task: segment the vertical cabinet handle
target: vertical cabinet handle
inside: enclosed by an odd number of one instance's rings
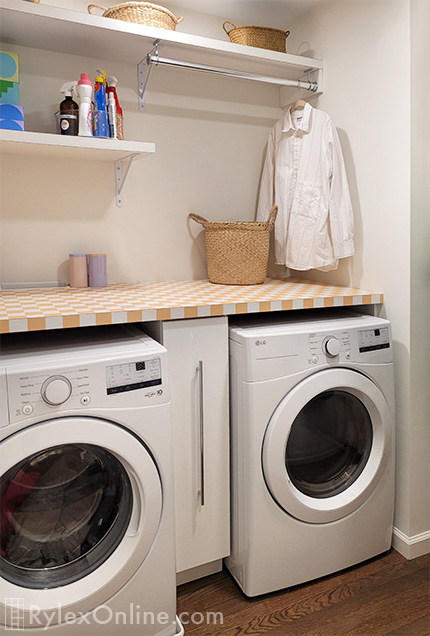
[[[204,468],[205,464],[204,441],[204,403],[203,380],[203,361],[200,360],[196,369],[198,373],[199,413],[199,464],[200,468],[199,487],[198,494],[200,497],[201,506],[205,506],[205,487]]]

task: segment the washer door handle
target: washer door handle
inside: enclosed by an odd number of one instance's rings
[[[133,500],[133,506],[131,518],[129,524],[127,531],[127,536],[135,536],[139,531],[142,514],[142,505],[141,498],[136,478],[131,472],[127,472],[132,486]]]

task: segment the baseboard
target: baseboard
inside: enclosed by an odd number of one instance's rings
[[[393,540],[392,544],[395,549],[406,558],[409,560],[416,558],[425,554],[430,553],[430,531],[422,533],[409,537],[395,527],[393,529]]]
[[[219,572],[222,570],[223,563],[222,558],[209,563],[182,571],[176,574],[176,581],[177,585],[181,585],[188,582]]]

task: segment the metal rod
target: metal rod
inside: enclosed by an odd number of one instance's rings
[[[234,78],[251,80],[259,82],[268,83],[283,86],[288,86],[305,89],[314,92],[318,92],[318,83],[307,80],[291,80],[241,71],[209,66],[166,58],[151,53],[147,55],[147,60],[150,64],[172,66],[179,67],[185,69],[195,70],[228,76]]]

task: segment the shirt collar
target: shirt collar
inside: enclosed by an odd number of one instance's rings
[[[310,122],[312,107],[308,102],[306,104],[303,111],[303,117],[297,129],[307,133],[310,128]],[[288,132],[291,130],[296,130],[296,129],[293,123],[292,115],[289,108],[284,118],[282,132]]]

